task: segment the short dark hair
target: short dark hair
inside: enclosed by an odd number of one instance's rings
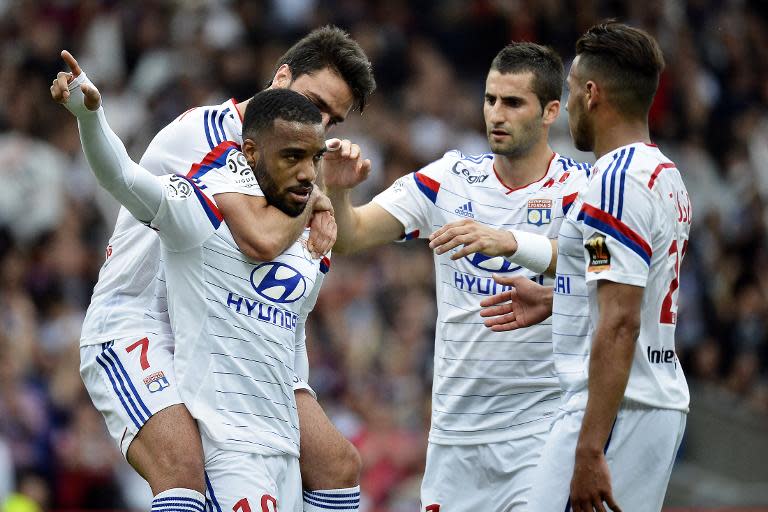
[[[342,29],[330,25],[312,31],[289,49],[278,61],[275,71],[283,64],[287,64],[291,71],[292,79],[328,68],[336,72],[347,84],[351,89],[354,99],[353,109],[362,112],[370,96],[376,87],[371,64],[361,47]]]
[[[490,70],[496,70],[502,74],[530,72],[534,74],[533,83],[533,91],[537,96],[543,109],[549,102],[561,99],[564,77],[564,72],[562,60],[558,54],[551,48],[530,42],[513,42],[501,50],[492,61]]]
[[[576,41],[576,55],[580,57],[579,68],[586,70],[588,75],[593,73],[606,87],[610,99],[618,109],[627,115],[634,117],[647,117],[658,86],[660,75],[665,65],[663,54],[656,40],[643,30],[613,21],[608,21],[592,26]]]
[[[257,138],[262,131],[273,126],[274,120],[279,119],[291,122],[297,122],[309,124],[321,124],[322,118],[320,110],[308,99],[300,93],[284,88],[263,90],[252,97],[246,108],[243,121],[243,138]]]

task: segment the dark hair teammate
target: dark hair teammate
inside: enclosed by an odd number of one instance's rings
[[[290,49],[279,61],[269,87],[291,89],[304,95],[319,108],[324,129],[344,120],[353,108],[362,109],[375,86],[370,64],[361,48],[343,31],[334,27],[324,27],[309,34]],[[81,340],[82,348],[112,339],[118,334],[141,339],[148,335],[137,311],[147,311],[146,293],[151,297],[154,284],[153,277],[159,269],[159,242],[156,236],[125,212],[121,212],[122,219],[110,240],[114,252],[102,271],[88,310]],[[139,429],[129,421],[115,429],[116,439],[129,462],[149,483],[154,493],[178,491],[205,493],[202,454],[196,425],[177,397],[169,390],[161,394],[168,397],[168,407],[151,412]],[[357,510],[359,501],[360,457],[356,450],[333,426],[305,385],[300,383],[296,396],[302,431],[301,456],[302,477],[305,487],[305,506],[308,510],[330,503],[339,510]],[[212,159],[228,145],[242,144],[241,121],[249,100],[239,103],[230,100],[220,105],[192,109],[172,122],[154,138],[140,163],[155,174],[186,173],[195,165]],[[217,205],[242,250],[255,260],[270,261],[293,243],[302,232],[312,210],[292,218],[263,199],[256,213],[260,221],[257,227],[248,221],[253,205],[234,194],[219,194]],[[308,247],[318,253],[324,252],[334,243],[327,230],[314,228],[333,225],[331,214],[315,211]],[[61,102],[68,97],[68,75],[61,72],[50,89],[56,100]],[[336,163],[343,164],[355,146],[344,140],[335,153]],[[136,250],[153,248],[137,256]],[[316,241],[315,233],[327,235]],[[367,173],[370,162],[361,165]],[[115,397],[114,408],[122,406]],[[154,342],[149,345],[156,348],[162,344]],[[313,198],[313,209],[319,202]]]

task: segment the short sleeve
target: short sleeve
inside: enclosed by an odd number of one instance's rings
[[[263,197],[263,193],[252,169],[248,164],[244,154],[234,147],[230,147],[218,160],[219,165],[211,167],[194,178],[201,190],[211,197],[221,193],[239,193],[252,196]]]
[[[392,215],[403,225],[405,230],[404,239],[425,238],[431,234],[432,230],[431,213],[435,207],[440,188],[441,180],[448,165],[448,155],[426,166],[420,170],[401,177],[393,183],[390,187],[373,198],[373,201]]]
[[[654,198],[645,185],[631,176],[623,176],[613,179],[606,174],[595,178],[589,185],[579,216],[583,223],[583,238],[586,262],[586,282],[605,280],[637,286],[645,287],[648,277],[652,251],[654,208]]]
[[[167,175],[159,178],[164,188],[163,196],[160,207],[156,216],[150,223],[150,227],[156,230],[167,249],[174,251],[182,251],[190,249],[203,243],[220,225],[223,218],[214,201],[195,184],[191,179],[177,175]]]
[[[580,163],[568,171],[569,176],[566,180],[560,192],[562,199],[562,212],[565,217],[574,204],[576,199],[580,193],[582,194],[586,193],[591,171],[591,167],[586,163]]]

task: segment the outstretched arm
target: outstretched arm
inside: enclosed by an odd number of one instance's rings
[[[99,91],[87,78],[72,55],[64,50],[61,55],[72,73],[59,73],[50,90],[54,100],[61,103],[77,117],[82,146],[90,167],[100,184],[106,189],[140,221],[149,222],[155,217],[162,200],[164,189],[158,178],[131,160],[124,146],[108,125],[103,110]]]
[[[64,50],[62,57],[71,69],[70,73],[59,73],[51,88],[51,93],[54,100],[65,105],[77,117],[83,149],[90,166],[100,184],[105,188],[140,221],[147,222],[153,219],[158,210],[163,193],[162,188],[157,186],[156,178],[130,159],[122,143],[109,126],[100,105],[100,94],[93,84],[87,79],[73,56]],[[319,193],[313,200],[312,207],[299,217],[290,217],[267,203],[264,198],[232,193],[217,194],[216,201],[241,250],[252,259],[267,261],[274,259],[296,240],[303,232],[309,222],[312,228],[308,247],[317,256],[329,251],[335,239],[335,226],[332,215],[330,201]]]
[[[400,239],[403,234],[403,227],[397,219],[379,205],[372,203],[357,207],[353,207],[350,202],[348,190],[329,190],[328,195],[334,207],[334,213],[338,231],[337,239],[334,248],[335,252],[342,254],[348,254],[379,246]]]
[[[361,159],[359,146],[347,140],[331,139],[327,143],[328,150],[324,156],[323,169],[326,192],[334,207],[334,214],[338,230],[336,244],[334,248],[337,253],[351,253],[374,247],[400,239],[403,234],[403,225],[392,215],[379,205],[372,203],[353,208],[349,197],[351,189],[366,178],[370,169],[370,161]]]

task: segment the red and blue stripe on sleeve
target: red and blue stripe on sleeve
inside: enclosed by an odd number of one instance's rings
[[[418,188],[432,203],[436,203],[437,195],[440,187],[440,183],[420,172],[414,172],[413,175]]]
[[[330,260],[331,259],[326,256],[322,256],[319,266],[320,271],[324,274],[328,273],[330,269],[330,264],[331,264]]]
[[[621,243],[641,257],[646,264],[650,265],[652,250],[650,246],[644,239],[628,226],[615,217],[604,211],[595,207],[585,203],[581,208],[580,216],[585,224],[601,231]]]
[[[231,151],[241,149],[237,143],[230,141],[224,141],[215,147],[203,157],[201,161],[192,165],[186,177],[194,180],[198,180],[212,169],[224,166],[228,155]]]
[[[562,204],[563,214],[566,215],[570,209],[574,202],[578,194],[579,193],[573,193],[563,197]]]
[[[223,216],[211,199],[203,193],[200,189],[191,179],[182,176],[182,179],[186,180],[192,187],[195,194],[208,218],[215,229],[218,229],[223,219]]]

